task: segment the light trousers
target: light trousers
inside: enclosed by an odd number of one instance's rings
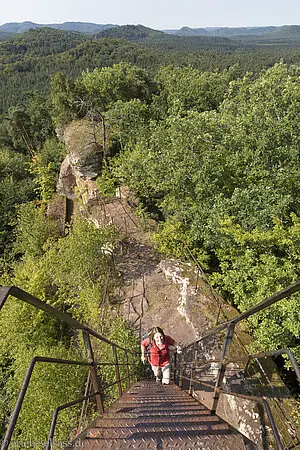
[[[169,362],[166,366],[162,367],[151,365],[151,367],[156,378],[156,381],[159,381],[161,378],[163,384],[169,384],[170,382],[170,365]]]

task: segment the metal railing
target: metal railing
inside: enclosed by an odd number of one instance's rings
[[[115,367],[115,381],[105,387],[117,386],[119,395],[122,395],[122,382],[126,381],[128,386],[136,377],[135,358],[136,354],[107,339],[95,331],[64,313],[43,302],[30,294],[14,286],[0,288],[0,311],[10,295],[33,306],[66,323],[72,328],[82,332],[84,345],[87,355],[87,361],[77,361],[49,358],[37,356],[32,360],[29,367],[5,436],[1,450],[5,450],[9,448],[12,436],[33,370],[37,363],[52,363],[72,365],[83,365],[89,368],[93,390],[91,393],[63,405],[58,405],[54,412],[46,449],[51,450],[57,417],[60,411],[91,398],[95,398],[99,415],[104,413],[104,408],[101,395],[104,389],[99,379],[97,369],[101,366],[109,365]],[[197,374],[204,365],[217,364],[217,370],[214,383],[208,383],[213,391],[213,399],[210,412],[215,413],[221,393],[228,393],[227,389],[222,388],[223,381],[228,365],[234,363],[243,363],[243,374],[245,378],[249,369],[250,361],[258,361],[269,356],[277,356],[286,352],[299,379],[300,371],[293,354],[289,349],[278,350],[268,353],[262,353],[234,358],[228,357],[234,334],[235,326],[242,321],[256,313],[268,307],[300,290],[300,280],[285,289],[270,297],[244,313],[233,319],[223,323],[203,336],[192,344],[185,347],[181,360],[175,366],[175,375],[177,371],[178,384],[182,387],[184,380],[188,381],[190,395],[194,390],[194,384],[200,379],[200,384],[206,384]],[[226,332],[219,358],[207,359],[203,365],[198,363],[199,346],[208,338],[217,339],[221,332]],[[96,362],[91,342],[91,336],[106,344],[111,346],[114,362]],[[280,441],[280,434],[267,400],[264,397],[261,401],[264,406],[272,428],[278,448],[286,448]],[[124,352],[125,363],[119,363],[117,350]],[[121,365],[126,368],[126,376],[121,379],[120,370]],[[184,375],[184,368],[189,367],[189,376]],[[189,356],[190,360],[185,360],[185,355]],[[237,392],[233,395],[244,395]],[[129,355],[132,359],[129,364]]]
[[[237,357],[228,356],[231,350],[236,325],[260,311],[264,310],[282,299],[287,298],[300,290],[300,279],[281,291],[266,299],[252,308],[236,317],[221,324],[214,329],[205,334],[199,339],[184,348],[182,354],[179,358],[175,357],[174,370],[174,376],[177,382],[180,387],[186,387],[192,396],[194,392],[194,387],[196,383],[204,386],[212,392],[212,401],[210,407],[211,413],[215,414],[217,409],[220,396],[221,393],[229,394],[228,385],[226,389],[221,388],[224,382],[224,377],[229,374],[228,378],[232,377],[228,368],[229,365],[237,364],[234,368],[234,372],[244,378],[249,377],[249,365],[253,360],[261,372],[265,372],[260,361],[269,357],[275,357],[279,355],[286,354],[289,358],[299,382],[300,380],[300,369],[292,352],[288,349],[284,349],[250,355],[245,353],[242,357],[239,350]],[[253,395],[253,386],[251,386],[251,395],[247,398],[254,398],[264,406],[267,415],[273,432],[277,447],[281,449],[289,447],[283,445],[280,439],[280,434],[272,413],[273,409],[270,407],[266,397],[260,392],[257,396]],[[230,391],[230,394],[238,396],[246,396],[241,392]],[[272,384],[265,373],[266,382],[272,390]],[[296,427],[288,413],[285,414],[294,428]],[[208,357],[214,353],[217,347],[219,357]],[[300,443],[300,432],[298,435],[296,429],[297,440],[298,438]],[[222,340],[221,333],[225,333],[225,337]],[[205,352],[207,356],[204,359],[203,355]],[[205,346],[210,349],[205,351]],[[221,350],[218,349],[221,343]]]
[[[46,448],[48,450],[52,448],[53,440],[58,413],[63,410],[91,398],[95,398],[97,409],[100,416],[104,411],[104,407],[102,397],[104,390],[116,385],[118,389],[119,396],[122,395],[122,383],[126,382],[128,388],[136,379],[136,364],[139,359],[136,359],[136,353],[121,346],[109,340],[92,329],[73,318],[68,314],[60,311],[30,294],[14,286],[0,287],[0,311],[10,295],[43,311],[49,315],[67,324],[74,330],[81,331],[87,357],[87,361],[81,361],[58,359],[39,356],[35,356],[30,363],[17,401],[4,437],[2,443],[1,450],[5,450],[9,448],[25,395],[34,369],[37,363],[49,363],[85,366],[89,368],[92,387],[93,392],[79,399],[74,400],[63,405],[58,405],[54,412]],[[94,353],[91,341],[91,337],[95,338],[111,347],[114,362],[98,362],[95,360]],[[97,369],[102,366],[111,366],[115,368],[115,381],[105,386],[103,384],[99,378]],[[118,359],[118,354],[117,350],[123,352],[125,363],[120,363]],[[126,368],[126,376],[121,379],[120,370],[121,365]]]

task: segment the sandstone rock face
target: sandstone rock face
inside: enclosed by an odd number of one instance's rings
[[[70,161],[70,159],[69,155],[67,155],[61,165],[58,183],[57,184],[57,193],[65,196],[72,199],[75,198],[75,194],[74,190],[76,186],[76,178],[74,174],[74,169]]]
[[[100,174],[103,157],[103,152],[100,144],[101,140],[100,131],[89,121],[84,119],[74,121],[67,125],[64,131],[63,141],[66,143],[67,155],[61,166],[60,174],[57,189],[58,194],[62,194],[71,199],[75,198],[76,188],[82,196],[84,203],[91,199],[95,198],[97,189],[93,180]]]
[[[193,335],[194,339],[199,339],[201,332],[198,327],[195,327],[194,321],[194,315],[190,307],[193,303],[196,294],[196,290],[191,286],[191,282],[190,278],[186,272],[194,270],[193,269],[191,264],[181,262],[173,259],[163,260],[160,263],[160,267],[166,278],[179,287],[179,291],[178,302],[177,310],[180,315],[185,319],[186,323],[190,325],[193,330]],[[201,325],[206,328],[207,324],[205,320]]]

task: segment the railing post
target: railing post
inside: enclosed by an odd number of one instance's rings
[[[252,358],[248,357],[246,364],[243,371],[244,373],[244,374],[245,379],[248,375],[248,371],[251,360],[251,359]]]
[[[136,381],[135,368],[135,356],[136,355],[132,354],[132,362],[131,360],[132,368],[132,378],[133,382]]]
[[[59,408],[56,408],[53,415],[48,439],[45,450],[51,450],[52,448],[53,438],[57,422],[58,415],[59,411]]]
[[[276,442],[277,448],[279,450],[284,450],[284,446],[282,444],[279,433],[272,414],[270,407],[268,403],[265,398],[264,396],[262,400],[266,412],[269,419],[270,423],[273,433]]]
[[[1,310],[7,299],[10,293],[11,287],[6,287],[0,286],[0,310]]]
[[[227,328],[227,332],[223,343],[222,353],[221,354],[219,367],[214,389],[213,397],[213,401],[211,409],[211,413],[215,415],[216,411],[219,399],[220,393],[220,389],[225,372],[226,366],[224,362],[224,360],[229,351],[232,340],[233,335],[235,326],[235,323],[230,323]]]
[[[220,301],[219,305],[217,318],[216,323],[216,327],[218,325],[221,312],[221,307],[222,309],[221,303]]]
[[[197,350],[196,345],[194,342],[193,351],[193,364],[191,368],[191,375],[189,389],[189,395],[192,395],[194,382],[196,368],[197,362]]]
[[[120,397],[122,394],[122,388],[120,378],[120,374],[118,360],[117,352],[116,347],[117,346],[113,345],[112,346],[115,362],[115,367],[116,379],[118,387],[119,395]]]
[[[87,355],[88,358],[91,363],[90,371],[92,384],[93,385],[93,389],[95,393],[98,392],[99,394],[95,396],[97,408],[100,415],[103,414],[104,410],[103,404],[100,393],[101,391],[100,382],[97,372],[97,367],[95,362],[94,357],[93,351],[89,334],[85,331],[83,331],[83,335],[84,343]]]
[[[131,386],[130,385],[130,380],[131,382],[130,376],[129,365],[128,358],[128,354],[126,350],[124,352],[126,368],[127,382],[127,387]]]
[[[175,383],[176,383],[176,379],[177,367],[177,352],[175,352],[174,355],[174,363],[173,378]]]
[[[184,356],[182,355],[179,365],[179,381],[178,385],[181,389],[183,385],[183,370],[184,360]]]
[[[196,280],[196,284],[195,289],[197,292],[198,286],[199,274],[200,270],[198,265],[196,265],[197,271]]]
[[[12,415],[11,420],[7,429],[6,434],[2,442],[1,450],[5,450],[8,449],[12,436],[19,414],[25,395],[30,381],[33,370],[37,361],[36,358],[33,358],[27,371],[27,373],[22,386],[14,411]]]
[[[87,401],[84,401],[82,405],[79,422],[76,434],[78,435],[82,430],[82,425],[84,413],[84,410],[87,405]],[[85,389],[84,393],[84,397],[86,397],[87,396],[89,392],[91,387],[90,382],[90,377],[91,375],[89,370],[88,374]]]

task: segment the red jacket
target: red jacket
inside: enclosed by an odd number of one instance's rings
[[[165,335],[165,338],[164,343],[161,349],[158,348],[155,341],[153,339],[152,344],[152,345],[150,349],[150,354],[149,361],[151,365],[162,367],[166,366],[169,363],[170,359],[170,355],[169,346],[173,346],[175,342],[170,336]],[[148,337],[141,342],[141,343],[144,347],[148,346],[150,341]]]

